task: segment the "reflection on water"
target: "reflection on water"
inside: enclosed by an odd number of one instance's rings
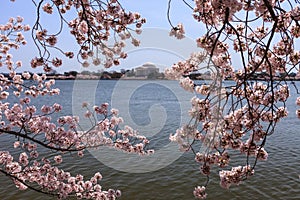
[[[164,150],[165,145],[169,143],[168,138],[169,134],[177,129],[180,123],[187,120],[185,113],[180,112],[187,107],[190,97],[180,89],[176,81],[160,81],[156,83],[143,81],[111,81],[101,81],[98,86],[96,95],[94,95],[96,103],[114,101],[121,83],[124,95],[117,98],[118,102],[111,102],[119,106],[123,104],[124,109],[120,109],[121,115],[125,115],[124,120],[139,128],[140,132],[151,138],[153,147],[159,150]],[[254,199],[300,199],[300,182],[299,178],[300,170],[299,160],[300,126],[299,120],[295,118],[294,106],[295,98],[293,94],[287,104],[290,115],[279,124],[275,132],[268,140],[266,147],[269,153],[268,161],[259,162],[254,176],[238,187],[233,187],[228,190],[220,189],[216,170],[210,181],[207,199],[223,199],[227,200]],[[168,165],[155,171],[151,170],[150,164],[145,173],[134,173],[134,168],[129,172],[119,171],[109,167],[95,158],[87,151],[84,158],[70,157],[65,157],[63,167],[75,174],[81,173],[89,177],[99,170],[103,175],[102,188],[117,188],[122,190],[122,200],[138,200],[193,199],[192,191],[195,186],[203,184],[205,179],[200,173],[191,153],[183,154]],[[7,177],[0,174],[0,200],[15,200],[20,199],[24,200],[53,199],[31,191],[19,192]],[[57,81],[57,85],[61,90],[60,97],[43,98],[43,101],[37,100],[33,103],[51,103],[58,101],[63,105],[65,114],[72,114],[72,91],[73,81]],[[83,92],[82,96],[90,95],[89,86],[96,84],[91,81],[83,81],[80,88],[74,88]],[[111,155],[103,155],[109,158],[120,166],[128,167],[128,161],[120,160]],[[11,138],[0,136],[1,149],[7,148]],[[145,133],[141,128],[144,126],[149,128],[153,127],[155,131]],[[129,100],[124,94],[134,88]],[[160,122],[160,117],[164,118],[164,123]],[[157,162],[165,161],[158,157]],[[170,149],[176,152],[177,149]]]

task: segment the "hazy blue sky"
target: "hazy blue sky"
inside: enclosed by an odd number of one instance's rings
[[[198,50],[193,43],[196,37],[201,35],[201,26],[194,21],[192,17],[192,13],[190,9],[184,5],[182,1],[173,1],[171,5],[171,15],[172,23],[175,25],[180,22],[184,23],[187,34],[187,39],[184,41],[179,41],[168,37],[170,26],[167,20],[167,10],[168,0],[121,0],[123,7],[127,10],[139,12],[142,16],[146,18],[147,22],[144,26],[145,30],[142,35],[138,36],[142,43],[142,46],[138,49],[133,49],[130,43],[128,44],[129,52],[129,56],[127,60],[122,62],[119,68],[112,68],[112,70],[123,68],[128,68],[135,67],[146,62],[153,62],[160,65],[169,66],[178,61],[188,56],[192,50]],[[36,18],[36,10],[31,0],[17,0],[13,3],[8,0],[1,1],[0,12],[0,24],[6,23],[9,17],[23,16],[25,20],[24,23],[28,24],[32,27]],[[15,60],[19,59],[23,61],[23,65],[22,70],[28,70],[35,71],[28,67],[31,58],[37,56],[37,51],[35,48],[31,39],[30,33],[26,33],[26,37],[28,44],[16,52],[13,51]],[[65,32],[59,39],[59,45],[64,51],[73,50],[78,48],[74,43],[73,36],[65,33],[69,33],[66,27]],[[42,14],[42,21],[45,27],[54,31],[57,30],[57,16],[53,15]],[[80,65],[75,58],[72,60],[65,60],[63,67],[57,69],[57,71],[82,70]],[[143,45],[143,41],[146,37],[147,46]],[[102,68],[101,66],[97,68],[90,68],[95,71]],[[152,29],[147,31],[147,27]]]
[[[168,0],[120,0],[124,8],[134,12],[138,12],[147,19],[147,23],[143,27],[143,33],[137,37],[141,42],[141,47],[134,49],[129,40],[127,47],[129,57],[124,61],[122,61],[120,66],[111,68],[111,70],[118,70],[122,68],[129,69],[141,65],[146,62],[152,62],[160,66],[170,66],[178,61],[188,57],[192,51],[201,51],[201,49],[196,48],[195,39],[203,35],[205,28],[194,20],[192,16],[192,11],[181,0],[173,0],[171,6],[171,20],[174,26],[183,22],[186,32],[186,40],[177,40],[168,36],[170,28],[167,18],[167,10]],[[15,4],[8,0],[2,0],[0,8],[0,23],[6,23],[10,16],[15,17],[19,15],[24,17],[27,24],[33,25],[36,18],[36,12],[35,7],[31,0],[16,0]],[[32,42],[30,33],[26,33],[26,38],[28,42],[28,46],[22,47],[18,52],[13,52],[15,60],[21,59],[25,65],[20,69],[34,71],[28,66],[31,58],[37,56],[37,51]],[[71,34],[68,34],[67,26],[64,33],[59,38],[59,46],[65,51],[76,51],[78,48]],[[57,31],[58,20],[57,15],[50,15],[43,13],[41,20],[45,28],[49,29],[53,31]],[[62,67],[56,70],[60,72],[74,70],[84,70],[75,58],[71,60],[67,59]],[[232,49],[232,61],[235,67],[240,65],[240,59]],[[96,71],[104,67],[90,67],[90,70]],[[68,20],[74,18],[74,13],[67,16]],[[299,49],[300,44],[295,41],[295,47]],[[192,0],[186,1],[191,2]]]

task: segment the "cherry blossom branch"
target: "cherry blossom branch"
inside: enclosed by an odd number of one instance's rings
[[[21,31],[27,31],[30,29],[28,25],[22,25],[23,18],[19,17],[17,19],[11,18],[6,25],[0,25],[0,66],[6,66],[9,71],[8,78],[0,73],[0,136],[5,136],[12,135],[12,146],[15,150],[13,155],[10,154],[11,148],[6,149],[9,151],[0,151],[0,173],[10,177],[18,189],[23,190],[30,189],[44,194],[48,194],[62,199],[70,197],[80,198],[107,199],[114,199],[120,197],[121,191],[110,189],[106,191],[97,183],[102,177],[101,173],[97,173],[89,180],[84,180],[82,175],[72,176],[70,172],[67,172],[59,168],[59,164],[63,162],[63,158],[61,154],[77,152],[79,157],[83,157],[83,150],[90,148],[95,148],[101,146],[108,146],[125,152],[146,155],[153,153],[147,146],[149,142],[146,137],[138,134],[139,133],[126,125],[122,130],[119,125],[124,121],[118,115],[118,111],[114,109],[108,110],[108,104],[103,104],[100,106],[94,106],[92,112],[88,109],[86,115],[91,121],[91,127],[87,130],[82,130],[79,124],[79,117],[75,116],[59,116],[57,120],[53,120],[52,116],[59,115],[63,107],[55,102],[53,105],[42,105],[40,108],[31,104],[31,98],[45,98],[49,95],[59,95],[59,88],[53,88],[55,80],[48,80],[46,75],[31,74],[25,71],[21,74],[17,74],[15,69],[22,66],[21,61],[14,63],[12,57],[9,53],[12,48],[19,49],[20,45],[27,44]],[[48,37],[43,30],[38,18],[35,25],[38,32],[34,39],[38,40],[36,44],[41,45],[40,54],[41,58],[35,58],[31,61],[32,67],[44,66],[44,71],[48,69],[47,63],[49,60],[47,56],[48,48],[56,40],[53,35]],[[59,0],[52,0],[58,10],[62,2]],[[10,95],[16,98],[18,101],[14,103],[10,103],[9,97]],[[52,7],[46,4],[42,7],[50,13]],[[53,59],[52,64],[60,64],[60,59]],[[39,1],[39,4],[35,4],[39,10],[44,1]],[[51,155],[43,156],[47,151],[51,151]],[[99,121],[94,114],[101,116]],[[38,150],[44,150],[40,156]],[[67,56],[72,57],[72,53],[67,53]],[[136,13],[130,17],[139,16]],[[57,34],[61,33],[62,26]]]
[[[240,151],[245,159],[246,166],[236,166],[229,170],[220,170],[219,175],[221,180],[220,185],[225,188],[235,185],[253,175],[258,161],[267,159],[268,153],[264,148],[267,141],[267,137],[274,134],[276,126],[282,118],[287,117],[286,102],[290,94],[286,79],[289,79],[288,73],[296,70],[300,60],[300,52],[294,50],[295,39],[300,37],[300,27],[298,21],[300,9],[288,1],[291,10],[282,9],[281,5],[284,1],[271,1],[265,0],[260,2],[254,1],[241,2],[237,0],[223,1],[208,1],[194,0],[193,15],[196,20],[206,26],[206,33],[196,40],[198,47],[202,48],[207,52],[208,58],[199,59],[195,54],[186,60],[172,66],[166,73],[169,77],[180,79],[180,84],[185,90],[195,93],[195,97],[191,101],[193,106],[189,112],[191,120],[174,134],[170,136],[171,141],[177,142],[181,150],[186,151],[191,150],[195,155],[195,159],[200,165],[200,173],[209,177],[212,165],[216,165],[220,168],[230,166],[229,152]],[[200,64],[208,60],[207,68],[217,68],[208,78],[212,79],[210,85],[204,84],[198,86],[194,81],[189,78],[189,73],[201,69]],[[198,198],[204,198],[208,195],[204,192],[207,184],[195,188],[194,195]],[[172,26],[171,34],[180,39],[184,32],[174,31]],[[234,82],[228,86],[222,87],[222,82],[228,78]],[[240,59],[240,63],[231,63],[231,54]],[[198,142],[203,146],[198,150],[194,149]],[[188,61],[195,59],[199,62],[192,64]],[[300,118],[300,110],[295,111]],[[182,23],[179,30],[184,30]],[[240,67],[237,73],[233,70]],[[300,105],[300,100],[297,99],[297,105]],[[256,78],[260,74],[264,75]]]
[[[16,180],[24,185],[28,188],[36,192],[46,195],[54,196],[55,197],[59,197],[58,195],[48,192],[42,191],[44,190],[38,189],[36,188],[31,186],[22,180],[12,174],[8,173],[0,168],[0,172],[9,177],[14,181]]]

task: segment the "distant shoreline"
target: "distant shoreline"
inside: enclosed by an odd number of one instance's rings
[[[124,74],[119,73],[118,76],[110,76],[109,74],[101,75],[102,76],[94,75],[87,75],[77,74],[76,76],[72,75],[54,74],[56,75],[47,75],[47,80],[53,79],[56,80],[177,80],[175,79],[168,79],[164,77],[152,77],[150,78],[146,76],[127,76]],[[300,81],[300,79],[297,75],[297,77],[286,76],[285,78],[275,77],[274,76],[273,81]],[[247,81],[268,81],[268,79],[267,78],[259,77],[255,77],[247,79]],[[198,81],[204,80],[202,81],[209,80],[213,80],[206,77],[200,77],[190,76],[188,77],[192,80],[200,80]],[[8,74],[2,73],[6,78],[11,79],[11,78]],[[234,81],[230,78],[227,78],[223,81]],[[41,75],[43,74],[38,74]]]
[[[90,77],[86,76],[64,76],[47,76],[47,79],[62,80],[176,80],[176,79],[158,78],[148,79],[150,78],[144,77],[126,77],[110,78],[112,77],[103,78],[95,76]],[[276,77],[272,80],[275,81],[300,81],[300,78],[289,77],[282,79]],[[268,81],[268,79],[260,78],[250,78],[252,79],[248,79],[248,81]],[[193,80],[200,80],[198,81],[205,80],[213,80],[211,79],[199,79],[190,77],[192,81]],[[227,78],[229,79],[225,79],[225,81],[233,81],[233,79]]]

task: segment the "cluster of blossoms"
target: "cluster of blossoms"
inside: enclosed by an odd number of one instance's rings
[[[204,49],[206,53],[202,53],[203,57],[196,62],[190,62],[197,54],[193,55],[185,61],[179,62],[166,71],[168,77],[179,79],[183,89],[195,93],[195,97],[191,99],[192,107],[189,112],[191,119],[188,124],[177,130],[175,134],[170,136],[171,141],[177,142],[182,151],[192,151],[195,155],[195,159],[200,165],[200,172],[209,177],[213,165],[223,168],[231,166],[232,170],[223,170],[219,171],[220,185],[224,188],[228,188],[232,185],[237,185],[242,181],[254,174],[254,169],[258,160],[267,160],[268,154],[265,148],[267,137],[273,133],[280,120],[288,115],[285,103],[290,95],[289,88],[286,79],[291,71],[295,70],[299,73],[300,53],[295,49],[295,44],[300,35],[300,26],[299,21],[300,9],[288,0],[276,1],[263,0],[259,1],[247,1],[233,0],[223,1],[213,0],[209,1],[203,0],[196,0],[188,6],[193,8],[193,18],[206,26],[207,30],[204,35],[195,40],[199,48]],[[206,62],[208,70],[213,72],[209,78],[211,83],[198,85],[198,82],[191,80],[189,75],[193,72],[202,69],[201,63]],[[230,154],[237,150],[246,160],[247,166],[232,166],[230,160]],[[206,198],[205,187],[207,189],[207,185],[195,187],[194,194],[195,198]],[[227,84],[222,82],[229,78],[233,81]],[[173,28],[170,34],[178,37]],[[297,98],[296,104],[300,106],[300,98]],[[231,59],[235,56],[239,57],[239,61]],[[300,110],[296,110],[296,114],[300,118]],[[290,5],[289,10],[285,7],[286,3]],[[202,147],[199,149],[199,141]]]
[[[170,35],[170,36],[174,36],[178,39],[182,39],[184,38],[184,34],[185,34],[184,28],[182,24],[179,24],[171,30]]]
[[[124,122],[120,116],[119,118],[117,109],[109,109],[109,105],[105,103],[99,106],[94,106],[92,110],[89,109],[87,104],[82,105],[87,109],[85,117],[90,118],[91,126],[87,131],[80,128],[78,116],[65,116],[60,114],[63,108],[60,104],[37,106],[32,103],[33,98],[38,99],[47,98],[47,96],[59,95],[60,91],[55,85],[55,79],[48,80],[45,74],[41,75],[27,72],[20,73],[16,73],[15,68],[19,67],[18,63],[14,64],[10,52],[11,48],[18,49],[20,44],[26,43],[22,35],[19,31],[27,31],[30,27],[21,25],[22,18],[18,17],[16,21],[12,17],[6,25],[0,25],[1,31],[0,49],[1,57],[1,64],[7,66],[9,72],[7,77],[0,73],[0,136],[10,137],[14,141],[12,147],[7,150],[0,150],[0,172],[10,178],[20,190],[32,189],[43,193],[52,195],[60,199],[71,197],[93,199],[115,199],[121,196],[121,191],[112,189],[105,190],[99,185],[102,175],[98,172],[91,178],[87,180],[80,174],[75,176],[59,167],[63,160],[63,154],[68,152],[72,154],[76,153],[80,157],[84,156],[84,151],[88,148],[96,148],[100,146],[108,146],[122,151],[145,155],[153,153],[153,150],[147,150],[147,145],[149,142],[146,137],[138,134],[138,132],[127,126],[122,130],[119,125]],[[33,59],[36,64],[40,65],[43,61],[39,59]],[[10,98],[16,99],[13,102]],[[51,152],[50,156],[47,151]]]
[[[119,59],[125,59],[127,56],[123,49],[125,46],[125,40],[130,39],[134,46],[139,46],[139,41],[133,37],[130,31],[134,29],[137,34],[141,33],[141,27],[145,20],[138,13],[126,12],[117,0],[102,1],[100,0],[95,1],[87,0],[73,0],[63,1],[59,0],[46,2],[44,1],[42,5],[37,8],[40,10],[50,15],[57,11],[62,19],[61,23],[66,22],[70,30],[70,34],[74,36],[77,43],[80,47],[77,56],[78,61],[82,64],[83,67],[88,67],[91,63],[96,66],[102,64],[107,68],[120,63]],[[40,58],[36,58],[31,62],[32,67],[44,66],[45,70],[51,70],[47,63],[51,63],[53,66],[58,67],[62,65],[62,60],[58,58],[49,59],[50,55],[49,47],[57,47],[58,43],[58,34],[48,33],[48,29],[43,29],[39,21],[37,21],[33,28],[36,32],[34,38],[39,49],[44,50],[40,52]],[[73,12],[74,10],[77,14],[76,18],[70,20],[66,19],[67,13]],[[75,52],[64,52],[65,56],[69,58],[73,58]],[[113,44],[109,41],[111,37],[113,31]],[[135,29],[130,26],[135,24]]]
[[[298,97],[296,101],[297,106],[300,106],[300,97]],[[300,109],[299,109],[297,110],[296,111],[297,117],[300,118]]]
[[[105,103],[99,106],[94,106],[92,110],[88,109],[88,103],[83,103],[83,107],[87,108],[85,115],[85,117],[89,118],[91,121],[96,119],[98,115],[102,119],[96,122],[94,128],[89,130],[81,132],[80,135],[81,140],[85,145],[87,147],[92,147],[107,146],[112,147],[125,152],[132,153],[136,153],[140,155],[147,155],[155,152],[152,149],[146,150],[146,147],[149,141],[145,136],[139,135],[137,131],[126,125],[124,129],[120,129],[119,125],[123,123],[123,119],[118,116],[118,110],[114,109],[108,110],[109,104]]]
[[[254,170],[249,166],[237,166],[239,167],[234,167],[229,171],[223,170],[219,172],[220,178],[221,180],[220,185],[224,188],[229,188],[231,184],[236,184],[236,185],[240,184],[242,180],[244,180],[248,177],[254,174]]]
[[[221,22],[223,22],[227,20],[232,20],[234,16],[234,14],[241,10],[246,3],[241,2],[243,1],[237,0],[232,0],[224,1],[213,0],[209,1],[201,0],[196,0],[195,2],[194,11],[194,15],[193,15],[196,20],[212,26],[217,25]]]
[[[0,170],[3,173],[12,178],[17,188],[24,190],[31,187],[32,184],[36,184],[40,186],[40,190],[56,196],[59,198],[65,198],[69,196],[74,196],[78,198],[95,199],[114,199],[121,196],[121,191],[110,189],[106,191],[99,185],[99,181],[102,179],[102,175],[98,172],[89,180],[84,180],[84,177],[79,174],[73,177],[70,173],[58,168],[57,166],[62,161],[61,157],[57,156],[52,160],[44,158],[40,161],[36,160],[38,154],[36,151],[36,145],[29,143],[23,143],[23,145],[15,144],[15,147],[23,150],[27,150],[28,154],[24,152],[19,155],[19,159],[15,161],[13,156],[7,151],[0,151],[0,164],[3,166]]]
[[[207,195],[205,191],[206,188],[203,186],[198,186],[195,188],[193,193],[196,198],[203,199],[207,197]]]
[[[198,52],[196,53],[192,53],[189,59],[185,60],[186,61],[181,61],[173,65],[172,68],[170,68],[166,69],[165,74],[166,77],[170,79],[179,79],[183,76],[188,75],[192,72],[198,70],[198,65],[205,61],[206,57],[206,53],[204,52]],[[186,80],[188,80],[187,78]]]
[[[10,70],[22,66],[22,62],[20,61],[16,61],[15,64],[12,60],[13,56],[8,52],[12,49],[19,49],[20,45],[24,45],[27,43],[24,36],[23,37],[22,31],[29,31],[30,29],[29,25],[24,25],[22,24],[23,20],[23,18],[18,16],[15,20],[15,18],[10,18],[6,24],[1,24],[0,27],[0,67],[5,66]]]
[[[53,157],[54,164],[40,155],[38,148],[45,148],[59,152],[77,152],[78,156],[83,156],[84,149],[89,148],[94,148],[100,146],[107,146],[116,148],[126,152],[133,152],[141,155],[145,155],[154,152],[151,150],[145,150],[146,146],[149,142],[145,137],[140,135],[131,128],[126,126],[123,130],[117,127],[123,122],[122,118],[118,117],[118,111],[114,109],[108,111],[108,104],[93,107],[94,112],[90,115],[88,110],[85,117],[92,117],[95,113],[102,116],[103,119],[95,122],[92,128],[88,131],[80,131],[78,126],[79,118],[75,116],[60,116],[55,122],[51,116],[54,113],[58,113],[62,110],[62,106],[56,103],[50,106],[44,104],[40,109],[31,104],[31,97],[36,98],[40,96],[59,94],[59,89],[52,88],[55,82],[54,80],[45,81],[45,76],[40,76],[36,74],[31,75],[27,73],[20,76],[11,71],[11,80],[1,75],[0,77],[1,93],[0,112],[2,116],[0,124],[0,130],[1,134],[7,134],[15,136],[17,139],[13,146],[23,152],[19,154],[19,159],[15,161],[8,151],[1,151],[0,162],[1,166],[0,171],[9,176],[13,179],[17,187],[22,190],[26,189],[34,183],[40,186],[42,190],[48,193],[57,195],[61,198],[65,198],[70,195],[75,195],[80,198],[115,198],[121,194],[113,190],[103,191],[95,178],[93,178],[89,181],[83,181],[82,176],[76,177],[72,177],[69,172],[64,172],[55,165],[62,163],[62,157],[59,155]],[[12,105],[6,101],[10,93],[11,88],[14,88],[13,96],[19,97],[19,102]],[[28,89],[24,83],[23,77],[32,78],[32,80],[38,82],[36,86],[32,85]]]

